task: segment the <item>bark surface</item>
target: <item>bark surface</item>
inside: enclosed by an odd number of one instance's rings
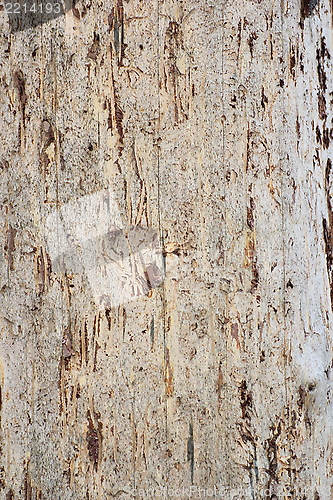
[[[163,486],[167,498],[209,498],[262,500],[267,499],[333,500],[332,324],[333,282],[332,119],[333,78],[332,4],[327,0],[253,1],[159,0],[80,0],[68,13],[39,26],[12,33],[5,11],[0,12],[0,84],[1,90],[0,213],[0,332],[0,498],[6,500],[75,500],[157,498]]]

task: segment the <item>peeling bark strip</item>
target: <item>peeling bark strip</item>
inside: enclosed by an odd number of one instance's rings
[[[329,67],[327,63],[331,58],[329,51],[326,45],[326,40],[324,36],[321,36],[320,40],[317,45],[316,55],[318,80],[319,84],[318,97],[318,113],[319,119],[323,121],[322,128],[322,132],[318,124],[316,128],[316,140],[324,149],[328,149],[332,138],[332,133],[333,129],[328,128],[326,125],[328,114],[327,102],[331,101],[330,94],[327,96],[327,71]]]
[[[108,128],[118,135],[119,141],[119,155],[120,157],[123,149],[124,136],[123,127],[123,118],[124,114],[121,106],[119,94],[114,79],[113,71],[111,67],[111,90],[112,102],[108,102],[109,111],[108,122]]]
[[[169,397],[173,395],[173,370],[170,363],[170,355],[168,347],[167,349],[166,347],[165,360],[166,365],[165,370],[165,375],[166,395]]]
[[[240,343],[238,329],[238,325],[237,323],[233,323],[231,326],[231,334],[232,338],[236,341],[236,345],[239,350],[241,348]]]
[[[240,401],[240,405],[242,412],[242,421],[236,423],[239,432],[243,443],[248,446],[249,455],[248,458],[248,463],[245,467],[248,472],[253,498],[255,489],[254,480],[256,483],[256,488],[259,481],[259,473],[257,459],[257,437],[252,422],[252,417],[254,412],[253,405],[253,396],[252,391],[249,391],[245,380],[242,380],[239,389]]]
[[[253,277],[251,281],[251,293],[253,293],[258,289],[259,281],[259,273],[256,260],[255,258],[253,262],[252,269]]]
[[[297,401],[297,404],[299,408],[300,412],[304,414],[304,419],[305,423],[308,428],[311,428],[311,420],[309,416],[309,398],[310,400],[309,393],[316,387],[311,387],[313,386],[308,387],[300,386],[299,389],[299,397]]]
[[[108,17],[109,31],[111,32],[113,29],[113,35],[114,47],[117,57],[117,61],[119,66],[123,66],[123,59],[125,54],[124,33],[124,11],[123,4],[122,0],[116,0],[116,7],[112,9],[111,13]]]
[[[95,61],[96,61],[99,54],[101,50],[100,45],[100,38],[99,34],[95,32],[94,34],[94,38],[93,43],[88,52],[87,57]]]
[[[115,113],[116,125],[120,140],[121,143],[123,143],[124,139],[123,126],[122,121],[123,123],[123,112],[120,104],[120,100],[119,95],[115,87],[114,90],[114,101]]]
[[[330,61],[330,54],[326,46],[325,37],[321,37],[321,40],[319,46],[316,51],[316,58],[318,63],[317,66],[317,70],[320,89],[324,92],[327,90],[327,77],[326,72],[324,68],[325,58],[329,59]]]
[[[308,17],[312,15],[319,2],[319,0],[301,0],[301,21]]]
[[[8,266],[10,270],[14,270],[14,262],[13,253],[15,250],[15,238],[17,231],[18,230],[14,229],[11,225],[8,226],[7,235],[7,242],[4,248],[7,256]]]
[[[296,58],[295,47],[293,46],[292,45],[290,49],[290,53],[289,66],[290,74],[295,81],[296,75]]]
[[[251,281],[251,285],[250,292],[253,293],[258,289],[259,281],[259,273],[257,263],[257,259],[255,253],[255,241],[254,236],[252,231],[250,231],[246,241],[245,248],[245,267],[252,267],[252,273],[253,277]],[[248,214],[248,225],[252,223],[251,217],[249,220],[249,213]],[[250,217],[253,215],[251,211]],[[254,220],[253,223],[254,226]]]
[[[39,247],[36,251],[35,260],[35,278],[37,290],[37,294],[41,294],[45,292],[50,281],[50,275],[52,271],[51,259],[43,247]]]
[[[6,484],[5,477],[6,479],[6,474],[5,470],[3,466],[1,466],[0,469],[0,490],[3,490],[5,488]],[[1,420],[0,422],[0,427],[1,425]]]
[[[75,355],[75,353],[72,348],[72,343],[71,336],[66,332],[62,340],[62,355],[64,359],[70,358],[71,356]]]
[[[271,491],[272,484],[278,483],[279,479],[278,474],[278,448],[277,441],[282,432],[282,428],[281,421],[279,421],[270,427],[270,436],[265,442],[265,447],[267,451],[268,467],[267,472],[269,476],[267,487],[267,490]]]
[[[333,302],[333,298],[332,275],[332,267],[333,255],[332,248],[333,250],[332,243],[332,238],[330,229],[328,224],[326,218],[323,218],[322,225],[323,223],[323,234],[325,246],[326,259],[327,271],[328,276],[330,285],[331,307],[332,307]]]
[[[181,71],[178,63],[179,61],[179,57],[184,57],[185,53],[183,39],[183,32],[180,24],[175,21],[170,21],[165,34],[164,49],[164,89],[170,96],[170,108],[173,107],[173,118],[175,123],[181,122],[185,119],[189,119],[189,106],[188,97],[193,90],[190,86],[188,89],[189,79],[186,78],[186,74]]]
[[[249,228],[253,230],[254,226],[254,212],[255,206],[253,198],[251,196],[250,201],[250,205],[251,206],[247,207],[247,223],[249,227]]]
[[[108,324],[108,329],[110,332],[111,328],[112,321],[111,316],[111,309],[107,308],[106,310],[105,308],[105,316],[107,320]]]
[[[22,115],[23,127],[25,127],[25,110],[27,98],[25,86],[25,79],[23,74],[21,70],[17,70],[19,71],[14,72],[13,78],[14,84],[18,91]]]
[[[252,411],[253,399],[252,392],[247,390],[247,384],[245,380],[244,379],[241,383],[239,391],[240,393],[240,400],[241,400],[240,404],[242,412],[242,417],[243,419],[248,421],[249,423],[251,420],[251,415]]]
[[[318,92],[318,114],[320,119],[322,120],[326,120],[327,116],[326,107],[326,100],[324,94]]]
[[[42,123],[41,129],[41,133],[42,141],[43,145],[42,148],[44,152],[50,145],[50,144],[55,142],[55,135],[54,130],[49,120],[44,120]]]
[[[163,276],[159,268],[154,264],[149,264],[146,269],[144,273],[145,277],[149,290],[157,288],[162,282],[163,280]]]
[[[88,423],[88,430],[86,435],[88,451],[90,459],[93,464],[95,472],[97,472],[99,464],[101,460],[101,452],[102,436],[101,431],[102,427],[102,423],[97,420],[98,424],[98,428],[95,428],[90,411],[89,409],[87,413]],[[99,415],[94,412],[95,418],[96,420]]]

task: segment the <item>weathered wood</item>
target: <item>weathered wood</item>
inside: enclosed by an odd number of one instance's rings
[[[11,33],[5,10],[0,17],[1,152],[0,399],[0,497],[6,500],[140,498],[187,498],[332,500],[332,299],[333,295],[332,184],[332,4],[328,1],[241,1],[109,0],[97,3],[81,0],[63,16],[30,29]],[[117,264],[117,280],[110,287],[110,262]]]

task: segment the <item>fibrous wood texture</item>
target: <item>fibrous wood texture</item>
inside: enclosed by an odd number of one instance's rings
[[[0,67],[1,104],[1,281],[0,396],[1,439],[0,498],[8,500],[86,500],[117,498],[187,498],[332,500],[332,301],[333,297],[332,112],[332,6],[328,1],[108,0],[101,2],[82,0],[64,16],[34,28],[12,34],[5,13],[1,12]],[[133,276],[132,296],[106,293],[109,262],[118,262],[124,277]],[[163,265],[153,267],[150,255],[139,252],[143,269],[127,259],[147,238],[155,253],[161,245]],[[110,258],[118,234],[118,256]],[[131,243],[133,231],[139,241]]]

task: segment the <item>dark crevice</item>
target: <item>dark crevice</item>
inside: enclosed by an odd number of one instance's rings
[[[331,307],[333,310],[333,275],[332,271],[333,257],[333,240],[332,236],[333,220],[333,209],[331,200],[330,189],[331,178],[332,168],[332,161],[328,158],[325,171],[325,191],[327,203],[328,216],[328,220],[324,217],[322,222],[323,228],[323,234],[325,246],[326,261],[327,271],[330,287]]]
[[[304,19],[309,17],[314,14],[315,10],[319,3],[319,0],[301,0],[300,24],[303,30],[304,24]]]

